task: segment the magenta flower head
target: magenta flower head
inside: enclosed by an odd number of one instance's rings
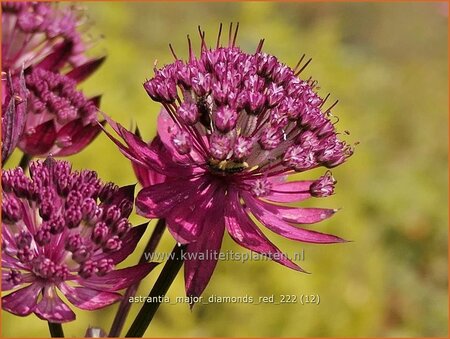
[[[216,48],[208,48],[201,31],[201,54],[196,58],[189,43],[189,57],[186,62],[175,57],[175,62],[155,71],[155,76],[143,85],[152,99],[162,104],[163,108],[158,120],[158,134],[164,148],[148,145],[118,124],[109,121],[116,133],[123,139],[124,144],[111,136],[124,154],[135,163],[165,175],[165,182],[146,187],[139,192],[136,201],[138,213],[149,218],[165,218],[171,233],[179,244],[187,244],[185,279],[187,296],[198,296],[203,292],[216,266],[217,256],[210,256],[205,261],[205,254],[220,251],[224,230],[240,245],[252,251],[268,256],[275,261],[290,268],[301,271],[300,267],[289,259],[266,237],[253,220],[252,215],[265,227],[284,237],[303,242],[324,244],[342,242],[342,238],[306,229],[304,225],[319,222],[333,215],[336,209],[288,207],[281,204],[299,202],[312,197],[326,197],[334,192],[335,181],[329,171],[318,180],[286,181],[287,175],[320,167],[331,168],[342,164],[352,153],[352,149],[339,139],[334,125],[330,120],[330,110],[323,107],[324,101],[315,91],[315,82],[297,77],[305,66],[293,69],[281,63],[276,57],[261,52],[262,41],[254,54],[247,54],[234,45],[237,31],[233,36],[230,29],[229,46],[221,47],[219,38]]]
[[[103,184],[93,171],[72,171],[69,163],[48,158],[44,162],[38,161],[31,164],[30,168],[31,178],[26,177],[21,168],[4,171],[2,175],[3,198],[2,203],[2,291],[13,291],[2,298],[2,306],[4,310],[20,316],[25,316],[34,312],[39,318],[58,323],[74,320],[75,314],[60,297],[61,293],[71,303],[80,309],[95,310],[111,304],[119,300],[122,295],[116,292],[139,281],[149,273],[156,264],[146,263],[122,269],[116,269],[116,265],[123,261],[135,248],[147,225],[132,227],[127,219],[133,208],[134,185],[120,188],[111,183]]]
[[[22,151],[33,156],[44,156],[49,155],[64,156],[77,153],[89,144],[101,130],[97,122],[97,108],[101,97],[87,98],[76,86],[91,75],[103,62],[104,58],[90,59],[85,56],[87,47],[77,29],[80,23],[79,13],[74,8],[58,6],[52,3],[42,2],[2,2],[2,74],[11,74],[14,83],[19,82],[20,72],[24,70],[24,83],[28,91],[25,128],[18,145]]]

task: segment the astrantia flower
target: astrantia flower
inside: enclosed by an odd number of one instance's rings
[[[69,163],[48,158],[45,162],[33,162],[30,168],[31,178],[26,177],[21,168],[4,171],[2,175],[3,198],[2,203],[2,291],[13,291],[1,299],[3,309],[19,316],[26,316],[33,312],[40,318],[58,323],[74,320],[76,316],[60,297],[60,293],[72,304],[82,309],[93,310],[107,306],[122,298],[117,291],[128,287],[145,277],[154,266],[153,262],[117,270],[116,265],[123,261],[135,248],[147,225],[132,227],[127,219],[133,207],[133,198],[134,186],[119,188],[111,183],[103,184],[93,171],[72,171]]]
[[[298,78],[301,69],[292,69],[278,61],[276,57],[261,52],[262,42],[254,54],[245,53],[235,46],[235,38],[230,37],[228,46],[209,49],[201,32],[202,44],[200,56],[196,58],[189,44],[189,59],[185,62],[176,57],[175,62],[155,71],[155,76],[143,85],[152,99],[161,103],[164,108],[158,120],[158,135],[165,148],[149,146],[118,124],[108,121],[126,144],[112,138],[127,157],[141,166],[165,175],[165,182],[146,187],[139,192],[136,201],[138,213],[149,218],[166,218],[169,230],[178,242],[186,245],[189,253],[219,252],[225,229],[238,244],[252,251],[269,256],[275,261],[296,270],[303,270],[286,257],[263,234],[250,216],[254,217],[264,226],[285,238],[312,243],[333,243],[345,241],[338,237],[306,229],[300,226],[321,221],[336,213],[334,209],[288,207],[278,204],[297,202],[313,197],[325,197],[333,193],[335,181],[329,172],[317,180],[287,182],[286,175],[296,172],[303,172],[319,167],[331,168],[343,163],[352,153],[351,148],[339,140],[328,109],[323,108],[324,102],[315,91],[315,83]],[[186,255],[185,278],[187,294],[192,297],[200,295],[210,279],[217,260]]]
[[[88,145],[101,130],[97,122],[97,108],[100,98],[87,98],[76,86],[92,74],[103,62],[104,58],[90,59],[85,56],[86,46],[77,30],[80,23],[77,12],[74,8],[58,6],[52,3],[40,2],[2,2],[2,70],[3,74],[10,74],[16,83],[22,69],[25,74],[25,84],[29,94],[28,99],[25,129],[18,146],[26,153],[33,156],[45,156],[49,154],[60,156],[70,155],[78,152]]]

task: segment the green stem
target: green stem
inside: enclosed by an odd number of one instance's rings
[[[48,320],[48,325],[51,337],[54,338],[64,338],[64,334],[62,326],[60,323],[53,323],[49,321]]]
[[[176,244],[164,267],[150,293],[149,294],[148,298],[150,302],[145,302],[142,307],[125,337],[142,337],[148,327],[161,303],[161,302],[179,271],[184,261],[183,254],[186,246]]]
[[[22,168],[24,172],[26,171],[32,158],[33,157],[27,154],[28,153],[23,153],[23,155],[18,166]]]
[[[109,337],[119,337],[131,307],[131,303],[129,301],[130,297],[134,296],[140,284],[140,281],[127,289],[122,299],[110,330]],[[147,253],[153,253],[155,250],[164,232],[165,228],[165,219],[160,219],[157,223],[147,244],[140,258],[139,263],[146,262],[146,257]]]

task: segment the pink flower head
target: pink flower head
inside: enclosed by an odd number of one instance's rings
[[[139,193],[136,200],[137,212],[149,218],[165,218],[171,233],[179,243],[187,244],[187,253],[219,252],[225,229],[238,244],[250,250],[270,257],[281,264],[302,272],[300,267],[283,255],[277,247],[269,241],[252,219],[252,215],[264,226],[283,237],[309,243],[329,243],[344,242],[342,238],[306,229],[304,225],[322,221],[336,213],[334,209],[288,207],[278,204],[299,202],[312,197],[324,197],[333,193],[335,183],[330,173],[317,180],[286,182],[286,175],[319,167],[331,168],[343,163],[352,153],[351,148],[338,139],[334,126],[329,119],[329,110],[323,108],[324,101],[316,94],[314,82],[302,80],[298,76],[301,70],[292,69],[278,61],[276,57],[261,52],[262,42],[254,54],[245,53],[235,46],[235,37],[230,34],[229,45],[225,47],[207,48],[203,32],[200,56],[196,57],[190,48],[187,62],[176,58],[175,62],[155,71],[155,76],[143,85],[152,99],[161,103],[163,107],[158,123],[158,137],[164,145],[164,149],[153,147],[111,120],[107,120],[124,143],[110,136],[124,154],[136,164],[165,175],[165,182],[145,187]],[[217,257],[206,260],[186,254],[185,269],[186,292],[190,296],[199,296],[207,285],[215,267]],[[182,132],[190,142],[180,149],[178,136]]]
[[[11,74],[15,88],[19,82],[20,71],[24,70],[24,83],[28,91],[25,128],[18,144],[19,148],[30,155],[37,156],[45,156],[49,155],[64,156],[79,152],[97,136],[101,129],[97,122],[97,109],[101,97],[87,98],[76,86],[91,75],[104,61],[104,57],[96,59],[88,59],[85,54],[87,47],[77,29],[80,23],[79,15],[75,8],[58,6],[49,2],[2,2],[2,70],[3,74]]]
[[[2,175],[3,198],[2,203],[2,291],[13,291],[1,299],[3,309],[19,316],[25,316],[34,312],[39,318],[58,323],[74,320],[76,315],[59,296],[61,294],[76,307],[87,310],[95,310],[109,305],[119,300],[122,295],[116,292],[128,287],[145,277],[155,266],[152,262],[117,270],[116,266],[131,254],[146,228],[146,224],[132,228],[127,218],[133,209],[134,185],[120,188],[111,183],[103,184],[93,171],[72,171],[70,163],[49,158],[43,162],[38,161],[31,164],[30,169],[31,178],[26,177],[21,168],[4,171]]]

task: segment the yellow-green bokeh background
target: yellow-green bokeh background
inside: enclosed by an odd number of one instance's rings
[[[354,242],[337,245],[312,245],[297,243],[269,234],[277,245],[288,253],[304,249],[306,257],[301,264],[311,275],[301,274],[271,262],[220,262],[203,296],[251,296],[312,293],[320,295],[321,305],[273,305],[223,304],[197,305],[191,312],[186,304],[162,305],[145,335],[150,337],[267,336],[296,337],[365,337],[384,336],[388,337],[447,336],[448,302],[447,284],[448,184],[447,169],[448,123],[447,10],[443,3],[219,3],[84,3],[90,16],[89,25],[94,36],[105,35],[96,44],[95,53],[108,53],[107,63],[82,86],[87,94],[103,93],[102,110],[127,127],[137,122],[146,140],[154,135],[158,105],[149,100],[141,83],[152,75],[154,59],[161,65],[172,60],[167,44],[171,41],[178,55],[186,55],[186,34],[197,37],[197,25],[201,25],[213,45],[219,23],[240,22],[239,44],[245,51],[253,51],[260,37],[266,38],[265,51],[276,55],[284,62],[294,66],[302,52],[314,59],[303,75],[319,79],[322,96],[330,92],[341,101],[334,112],[341,119],[337,127],[351,131],[350,142],[360,141],[355,154],[346,164],[332,171],[338,181],[336,196],[307,203],[317,206],[343,207],[333,218],[313,227],[320,230],[337,234]],[[70,158],[76,168],[96,169],[103,179],[122,185],[136,182],[129,164],[105,136],[101,136],[82,153]],[[33,316],[19,318],[3,312],[3,337],[48,337],[47,324]],[[67,336],[82,336],[88,324],[109,329],[117,305],[98,312],[77,311],[77,321],[64,326]],[[184,295],[183,278],[179,275],[168,293],[172,297]],[[140,287],[139,294],[146,295],[161,268],[161,264]],[[169,251],[174,242],[166,233],[159,251]],[[227,236],[222,249],[239,249]],[[134,263],[141,251],[139,247],[127,263]],[[17,164],[20,154],[15,154],[8,165]],[[303,175],[303,178],[316,177],[324,171]],[[140,305],[133,305],[131,319],[136,313]]]

